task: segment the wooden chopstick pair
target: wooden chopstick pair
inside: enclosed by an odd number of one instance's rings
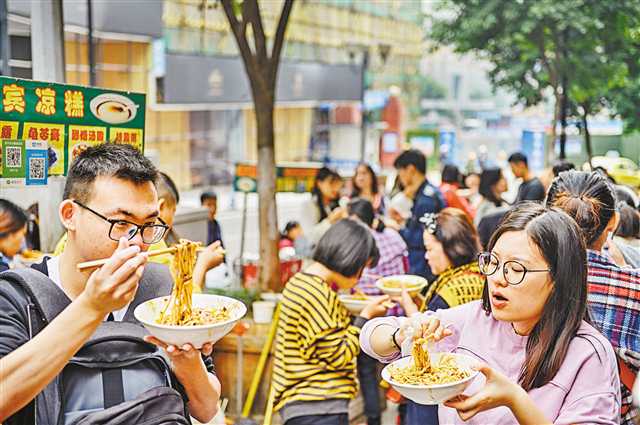
[[[97,268],[102,266],[107,263],[109,259],[105,258],[105,259],[96,260],[80,263],[77,266],[77,270],[82,271],[88,269]],[[158,250],[148,251],[147,252],[148,257],[153,257],[166,254],[172,254],[176,252],[177,247],[171,247],[163,249]],[[201,252],[206,248],[198,247],[196,252]],[[223,255],[224,253],[224,249],[220,248],[219,249]]]

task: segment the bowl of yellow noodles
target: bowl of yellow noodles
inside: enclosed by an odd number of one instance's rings
[[[172,298],[168,296],[156,298],[139,305],[134,312],[136,319],[142,323],[151,335],[169,344],[180,346],[188,343],[199,349],[206,343],[214,343],[230,332],[234,326],[247,312],[246,306],[242,302],[232,298],[219,295],[205,294],[192,294],[191,305],[184,305],[179,302],[171,303]]]
[[[372,298],[358,294],[351,295],[339,295],[339,300],[349,312],[355,315],[360,314],[363,309],[371,302]]]
[[[409,294],[414,295],[421,291],[424,287],[428,285],[428,281],[423,277],[415,275],[392,275],[380,279],[376,281],[376,287],[389,296],[400,296],[402,293],[404,286],[409,293]]]
[[[477,360],[467,355],[455,353],[434,353],[430,355],[431,361],[431,367],[426,370],[417,368],[414,359],[414,355],[402,358],[386,366],[382,372],[382,378],[390,384],[395,390],[406,398],[423,405],[433,405],[440,404],[464,392],[479,372],[471,368],[478,364]]]

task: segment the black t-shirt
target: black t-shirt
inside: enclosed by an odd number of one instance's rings
[[[538,178],[534,178],[530,180],[522,183],[519,188],[515,203],[526,201],[536,201],[540,202],[543,201],[546,195],[544,187],[541,182]]]
[[[0,273],[0,358],[4,357],[29,341],[27,307],[29,303],[23,288],[9,281],[4,281]],[[25,425],[30,423],[32,409],[31,404],[24,408],[5,421],[5,425],[16,424]],[[211,356],[203,356],[203,360],[208,372],[215,373],[213,362]],[[37,264],[32,267],[48,276],[48,272],[45,258],[42,263]],[[186,402],[188,399],[180,385],[177,389],[182,392]]]

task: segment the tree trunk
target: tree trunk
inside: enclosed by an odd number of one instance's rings
[[[550,164],[554,161],[555,157],[555,146],[557,134],[557,129],[556,129],[559,118],[560,102],[560,95],[558,91],[557,87],[554,87],[554,102],[553,115],[551,125],[550,139],[547,143],[547,151],[546,155],[547,163]]]
[[[583,106],[583,113],[581,117],[582,121],[582,126],[584,130],[585,145],[588,157],[588,162],[591,170],[593,170],[592,159],[592,149],[591,138],[590,133],[588,127],[588,120],[587,120],[589,112],[587,108]]]
[[[274,125],[273,121],[274,109],[273,99],[261,97],[254,99],[257,128],[258,162],[257,168],[259,205],[260,258],[261,263],[260,272],[260,283],[262,291],[269,289],[275,291],[280,289],[280,277],[278,249],[278,231],[276,197],[276,172],[274,138]]]
[[[566,131],[567,123],[568,101],[568,92],[567,94],[568,86],[567,77],[563,75],[562,80],[562,95],[560,105],[560,121],[561,125],[560,144],[560,151],[559,158],[562,160],[566,159],[566,144],[567,138]]]

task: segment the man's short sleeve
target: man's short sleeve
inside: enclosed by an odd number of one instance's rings
[[[28,304],[27,298],[22,289],[14,284],[2,279],[0,275],[0,358],[12,352],[27,342],[29,338],[26,309]]]

